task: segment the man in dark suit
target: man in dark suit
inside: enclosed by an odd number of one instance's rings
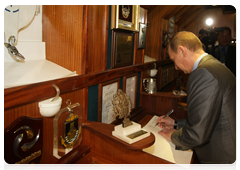
[[[174,120],[169,117],[164,118],[161,116],[157,121],[162,128],[165,128],[158,133],[176,145],[176,149],[183,150],[187,150],[191,149],[195,151],[198,158],[201,163],[210,163],[214,164],[219,163],[234,163],[236,159],[236,79],[229,69],[228,69],[216,59],[203,51],[201,42],[193,33],[187,32],[178,32],[169,43],[168,50],[171,60],[173,60],[175,64],[175,69],[181,70],[186,74],[190,74],[187,84],[187,120]]]
[[[215,46],[214,50],[212,55],[228,67],[236,77],[236,46],[229,45],[232,39],[231,33],[231,29],[228,27],[222,27],[222,29],[220,33],[219,31],[218,39],[219,45]]]

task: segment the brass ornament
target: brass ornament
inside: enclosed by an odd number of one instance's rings
[[[115,114],[115,116],[119,116],[119,119],[125,118],[123,120],[123,127],[126,127],[132,125],[132,123],[128,117],[130,116],[131,110],[131,102],[130,97],[128,97],[126,93],[122,93],[124,92],[120,89],[118,89],[116,94],[113,97],[113,102],[112,100],[113,106],[113,110]]]
[[[124,5],[122,5],[122,15],[124,18],[128,18],[130,13],[130,8],[128,4],[128,7],[124,7]]]
[[[13,149],[14,153],[17,157],[22,158],[19,154],[18,152],[18,148],[23,138],[24,134],[22,133],[18,135],[17,135],[14,141],[13,145]],[[27,151],[29,150],[35,145],[39,138],[40,134],[40,128],[36,137],[33,141],[32,141],[28,143],[24,143],[21,147],[22,151],[26,152]],[[21,130],[25,130],[25,131],[27,135],[28,139],[32,139],[34,135],[34,133],[33,129],[29,126],[23,126],[19,128],[13,133],[16,133]]]
[[[17,131],[24,129],[26,131],[28,139],[32,139],[34,135],[34,132],[32,128],[28,126],[23,126],[19,128],[13,133],[19,132]]]
[[[24,159],[22,159],[21,161],[14,163],[17,164],[27,164],[36,158],[40,156],[41,156],[41,150],[38,151],[33,153],[29,156]]]

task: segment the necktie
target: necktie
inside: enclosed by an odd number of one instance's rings
[[[225,56],[226,58],[225,52],[225,48],[222,48],[222,53],[221,62],[224,63],[225,63]]]

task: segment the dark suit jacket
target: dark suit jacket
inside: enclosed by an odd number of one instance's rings
[[[234,46],[229,45],[227,52],[226,57],[225,65],[230,69],[235,76],[236,76],[236,47]],[[217,47],[214,47],[213,53],[212,55],[217,59],[220,61],[220,53],[219,46],[215,46]]]
[[[234,163],[236,159],[236,77],[226,67],[213,57],[209,55],[203,57],[198,66],[190,75],[187,84],[187,106],[188,114],[184,124],[182,120],[178,123],[184,125],[184,126],[172,134],[171,138],[172,142],[176,145],[176,149],[186,150],[191,149],[195,150],[198,158],[201,163]]]

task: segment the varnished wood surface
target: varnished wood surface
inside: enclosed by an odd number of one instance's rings
[[[145,93],[141,93],[141,101],[140,106],[146,108],[146,111],[154,114],[159,116],[167,114],[169,111],[169,110],[173,109],[174,111],[170,116],[171,118],[176,119],[182,119],[186,118],[187,114],[187,113],[185,110],[178,107],[178,100],[181,99],[185,99],[181,96],[179,99],[179,96],[176,96],[172,94],[169,94],[172,92],[160,92],[154,95],[152,93],[152,95]],[[163,95],[160,94],[163,93]]]
[[[60,90],[60,94],[62,94],[81,89],[91,86],[117,78],[136,73],[140,72],[144,70],[153,69],[154,67],[153,61],[150,63],[140,64],[121,68],[113,69],[106,71],[95,73],[80,76],[76,76],[67,78],[63,78],[55,80],[52,80],[44,82],[27,85],[20,86],[7,89],[4,89],[4,110],[14,107],[20,106],[26,104],[39,101],[53,97],[56,95],[56,91],[52,84],[57,85]],[[164,60],[155,62],[158,67],[163,64],[173,63],[171,60]]]
[[[86,18],[83,19],[86,20],[87,24],[85,30],[86,28],[86,35],[82,35],[87,37],[83,43],[84,45],[85,43],[86,51],[86,56],[82,56],[85,58],[86,66],[86,73],[90,73],[102,71],[106,70],[107,64],[107,55],[108,37],[109,15],[109,5],[89,5],[85,8],[88,8]]]
[[[112,131],[114,131],[114,129],[115,125],[110,124],[106,124],[98,122],[93,122],[87,121],[89,122],[85,122],[83,125],[84,128],[88,129],[93,132],[103,136],[104,137],[114,142],[115,143],[120,145],[126,148],[133,150],[141,150],[150,146],[155,143],[155,138],[153,134],[151,132],[150,136],[144,139],[139,141],[132,144],[129,144],[117,138],[112,135]]]
[[[168,20],[178,12],[185,6],[183,5],[171,5],[172,8],[168,11],[167,11],[163,17],[163,19]]]
[[[68,153],[68,154],[64,156],[55,163],[58,164],[74,164],[78,162],[80,161],[78,160],[84,159],[85,156],[90,153],[91,148],[87,145],[81,144],[83,145],[80,145],[73,150]],[[93,160],[87,160],[89,161],[80,162],[83,163],[89,163]]]
[[[93,155],[101,160],[105,160],[101,163],[108,163],[129,164],[171,164],[171,162],[165,160],[147,153],[142,151],[143,150],[134,150],[123,145],[116,141],[111,139],[105,135],[101,134],[103,132],[97,132],[97,130],[92,130],[88,128],[84,128],[83,138],[83,142],[84,144],[88,144],[91,148],[91,152]],[[141,123],[142,127],[152,118],[152,115],[148,115],[145,111],[145,115],[144,117],[140,119],[135,119],[141,120],[137,123]],[[91,127],[97,129],[99,128],[98,124],[95,124],[95,127]],[[111,125],[113,130],[114,125]]]
[[[158,92],[153,94],[149,94],[145,92],[141,92],[141,95],[153,96],[166,97],[170,98],[174,98],[181,99],[179,98],[184,98],[188,95],[183,96],[177,95],[175,95],[171,92]]]
[[[83,20],[83,5],[43,5],[43,13],[42,18],[43,22],[43,42],[46,42],[46,59],[51,61],[69,70],[74,71],[81,75],[82,55],[82,45],[86,42],[82,42]]]
[[[195,5],[190,8],[178,19],[177,20],[175,23],[177,25],[183,24],[181,23],[183,22],[196,10],[202,6],[199,5]]]
[[[169,5],[152,5],[148,10],[148,14],[147,19],[149,23],[149,27],[147,28],[145,54],[150,57],[157,59],[155,60],[160,60],[164,59],[164,52],[163,54],[164,48],[162,47],[163,31],[167,29],[167,23],[165,19],[163,19],[163,15],[164,16],[171,12],[170,11],[174,9],[173,6]],[[172,16],[167,16],[170,17]]]
[[[87,167],[89,167],[90,164],[94,164],[99,167],[101,168],[105,168],[107,170],[109,169],[114,170],[130,170],[127,168],[123,166],[125,165],[120,165],[106,159],[100,156],[93,153],[90,153],[87,155],[82,159],[81,159],[75,164],[68,169],[71,170],[79,170],[83,169]]]
[[[192,14],[187,20],[186,22],[185,20],[185,22],[181,24],[181,26],[183,29],[187,29],[185,28],[187,27],[195,21],[199,16],[203,14],[204,10],[205,11],[207,10],[204,8],[199,8],[194,11],[194,15]]]

